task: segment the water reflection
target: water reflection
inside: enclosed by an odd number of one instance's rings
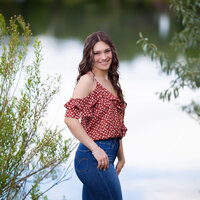
[[[199,167],[200,169],[200,153],[199,142],[200,138],[199,129],[199,125],[185,114],[179,110],[177,104],[186,102],[188,97],[193,95],[187,91],[177,101],[170,103],[163,103],[155,96],[155,92],[167,88],[170,78],[159,74],[154,64],[149,59],[140,55],[128,61],[120,61],[120,66],[121,84],[123,88],[128,106],[126,112],[125,122],[128,128],[127,136],[124,139],[124,143],[126,159],[126,166],[120,176],[125,200],[130,200],[134,199],[139,200],[178,200],[176,199],[186,200],[190,199],[195,200],[199,199],[198,189],[200,184],[199,178],[200,174]],[[44,61],[41,67],[44,76],[47,73],[53,74],[58,73],[62,74],[63,79],[61,91],[55,98],[48,109],[48,117],[46,119],[52,126],[56,124],[63,126],[63,118],[65,110],[63,106],[66,101],[71,97],[77,74],[77,67],[81,58],[83,43],[78,40],[62,40],[47,36],[40,36],[44,46]],[[74,200],[81,199],[81,184],[73,171],[71,179],[48,192],[49,200],[60,200],[65,195],[68,200]],[[70,131],[66,130],[63,134],[67,137],[71,137]],[[73,161],[74,154],[70,157]],[[33,56],[29,54],[29,59]]]
[[[139,31],[144,32],[153,41],[170,53],[170,49],[166,48],[168,36],[174,29],[174,22],[170,20],[170,14],[159,14],[160,20],[154,20],[158,14],[154,12],[134,10],[135,9],[120,10],[116,11],[107,9],[95,9],[93,6],[81,8],[75,10],[57,5],[43,4],[24,4],[21,6],[8,6],[0,7],[0,11],[8,18],[11,14],[22,14],[26,20],[30,22],[34,33],[38,35],[42,41],[44,47],[43,50],[44,59],[41,67],[43,77],[48,73],[53,74],[57,73],[62,74],[62,89],[49,106],[47,120],[52,127],[56,124],[64,127],[63,118],[65,110],[63,106],[66,101],[71,97],[77,74],[77,67],[80,61],[82,55],[83,41],[87,35],[94,31],[101,29],[110,34],[117,48],[120,60],[120,66],[121,84],[124,90],[126,100],[128,104],[125,121],[128,128],[127,134],[124,140],[126,159],[126,166],[120,176],[123,189],[124,199],[129,200],[178,200],[176,199],[186,200],[190,199],[197,200],[200,196],[198,192],[200,171],[200,152],[199,143],[200,137],[198,125],[184,113],[180,112],[175,104],[179,104],[186,101],[192,95],[187,91],[176,101],[169,104],[160,102],[154,93],[168,87],[169,78],[159,74],[155,66],[148,58],[144,58],[141,54],[140,46],[135,46]],[[73,177],[69,181],[58,186],[48,193],[49,200],[60,200],[64,194],[68,200],[74,200],[81,199],[81,185],[73,172]],[[27,62],[31,61],[33,56],[33,50],[31,50]],[[63,133],[67,137],[71,137],[71,133],[67,130]]]
[[[164,13],[160,15],[158,25],[159,23],[159,33],[160,37],[165,38],[168,36],[170,28],[170,21],[169,16],[165,13]]]
[[[114,9],[111,7],[96,7],[95,4],[83,5],[81,7],[71,8],[61,5],[55,1],[55,4],[28,3],[12,5],[14,4],[8,4],[0,5],[0,12],[4,14],[7,20],[11,15],[18,14],[22,14],[27,21],[30,22],[32,30],[35,35],[47,35],[62,39],[73,38],[83,41],[89,33],[99,30],[102,30],[108,33],[112,37],[117,49],[121,60],[130,60],[134,56],[136,56],[142,53],[141,47],[135,44],[139,37],[137,33],[142,32],[151,39],[151,41],[156,43],[161,49],[165,49],[170,55],[171,51],[167,46],[169,31],[174,31],[176,20],[171,20],[171,27],[169,27],[169,22],[170,18],[173,18],[170,13],[164,14],[161,13],[156,10],[141,10],[133,8],[119,9]],[[156,16],[160,16],[159,20],[155,20]],[[163,41],[163,33],[165,37]]]

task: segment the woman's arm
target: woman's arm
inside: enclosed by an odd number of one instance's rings
[[[73,135],[82,143],[92,151],[96,148],[97,148],[97,144],[90,138],[83,128],[78,119],[65,117],[65,122]]]
[[[82,126],[78,119],[67,117],[65,118],[65,122],[73,135],[82,143],[91,150],[94,156],[98,163],[98,168],[100,169],[104,169],[104,170],[109,166],[109,162],[107,154],[104,151],[104,150],[99,147],[98,146],[88,135]],[[74,98],[84,98],[84,97],[89,95],[89,93],[93,90],[94,86],[94,83],[92,79],[89,75],[85,75],[80,78],[80,79],[74,90],[73,97]],[[102,162],[104,163],[102,166]]]
[[[120,141],[120,144],[117,156],[118,160],[118,162],[116,166],[116,171],[118,175],[119,175],[119,174],[121,171],[125,163],[125,158],[123,148],[122,138]]]

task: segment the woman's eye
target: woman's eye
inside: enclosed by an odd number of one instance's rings
[[[104,51],[107,53],[111,51],[110,49],[108,50]]]
[[[101,53],[97,52],[95,53],[93,54],[96,55],[100,54]]]

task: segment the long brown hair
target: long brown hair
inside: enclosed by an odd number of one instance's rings
[[[117,53],[114,45],[111,39],[106,33],[102,31],[98,31],[93,33],[86,38],[83,51],[83,56],[78,68],[79,74],[77,78],[77,82],[79,81],[80,77],[90,71],[92,71],[92,69],[94,65],[94,55],[93,50],[94,46],[97,42],[102,41],[106,43],[106,44],[110,46],[112,53],[112,62],[108,71],[108,77],[112,84],[114,88],[117,92],[119,98],[123,103],[124,101],[122,90],[119,81],[119,72],[118,74],[119,63]],[[89,54],[92,52],[92,55]]]

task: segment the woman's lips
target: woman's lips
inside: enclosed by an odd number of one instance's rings
[[[108,61],[100,62],[100,64],[104,66],[108,65],[109,61],[108,59]]]

